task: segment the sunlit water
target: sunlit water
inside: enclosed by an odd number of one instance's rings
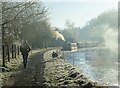
[[[91,50],[78,51],[74,52],[64,52],[64,56],[67,60],[67,61],[75,66],[79,67],[82,71],[87,77],[90,77],[90,79],[96,81],[101,84],[103,85],[114,86],[118,86],[118,58],[116,53],[113,53],[106,49],[95,49]]]

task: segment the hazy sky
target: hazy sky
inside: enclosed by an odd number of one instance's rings
[[[106,1],[99,2],[91,1],[87,1],[81,2],[83,1],[76,2],[78,1],[74,2],[76,1],[72,2],[74,1],[70,2],[71,1],[62,2],[58,0],[57,2],[53,0],[52,2],[45,2],[45,5],[50,8],[51,16],[50,14],[51,20],[52,25],[60,28],[64,28],[65,26],[65,24],[66,20],[70,20],[75,23],[75,26],[78,27],[82,27],[91,19],[96,17],[101,13],[107,11],[111,9],[115,9],[116,8],[117,10],[117,4],[119,3],[115,2],[114,2],[111,0],[108,2],[109,1],[104,2]]]

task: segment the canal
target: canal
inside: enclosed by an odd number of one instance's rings
[[[93,49],[86,50],[70,51],[64,51],[64,56],[67,60],[70,63],[79,68],[80,68],[80,69],[83,73],[84,74],[92,80],[97,81],[98,83],[102,85],[113,86],[118,86],[118,54],[110,51],[111,50],[109,50],[105,48],[100,49],[102,48],[95,49],[97,48]]]

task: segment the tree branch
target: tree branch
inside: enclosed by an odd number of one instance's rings
[[[23,7],[25,4],[21,3],[13,7],[9,7],[5,9],[3,9],[3,6],[5,7],[3,4],[2,8],[2,13],[10,9],[12,10],[16,8],[19,8],[21,4]],[[5,1],[5,3],[6,3],[6,2]],[[23,4],[24,5],[22,5],[22,4]]]
[[[32,3],[27,6],[23,8],[16,14],[14,18],[10,20],[3,23],[1,24],[4,25],[16,19],[19,14],[21,13],[34,4],[34,2]]]

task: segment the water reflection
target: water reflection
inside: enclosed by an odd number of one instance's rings
[[[65,56],[66,59],[67,57],[68,62],[72,64],[73,64],[81,69],[84,74],[91,78],[91,80],[94,80],[99,82],[100,84],[105,85],[114,86],[112,85],[116,86],[117,85],[118,87],[118,55],[115,53],[108,51],[110,50],[104,49],[96,49],[92,50],[86,50],[82,51],[70,52],[65,52],[64,56]]]

